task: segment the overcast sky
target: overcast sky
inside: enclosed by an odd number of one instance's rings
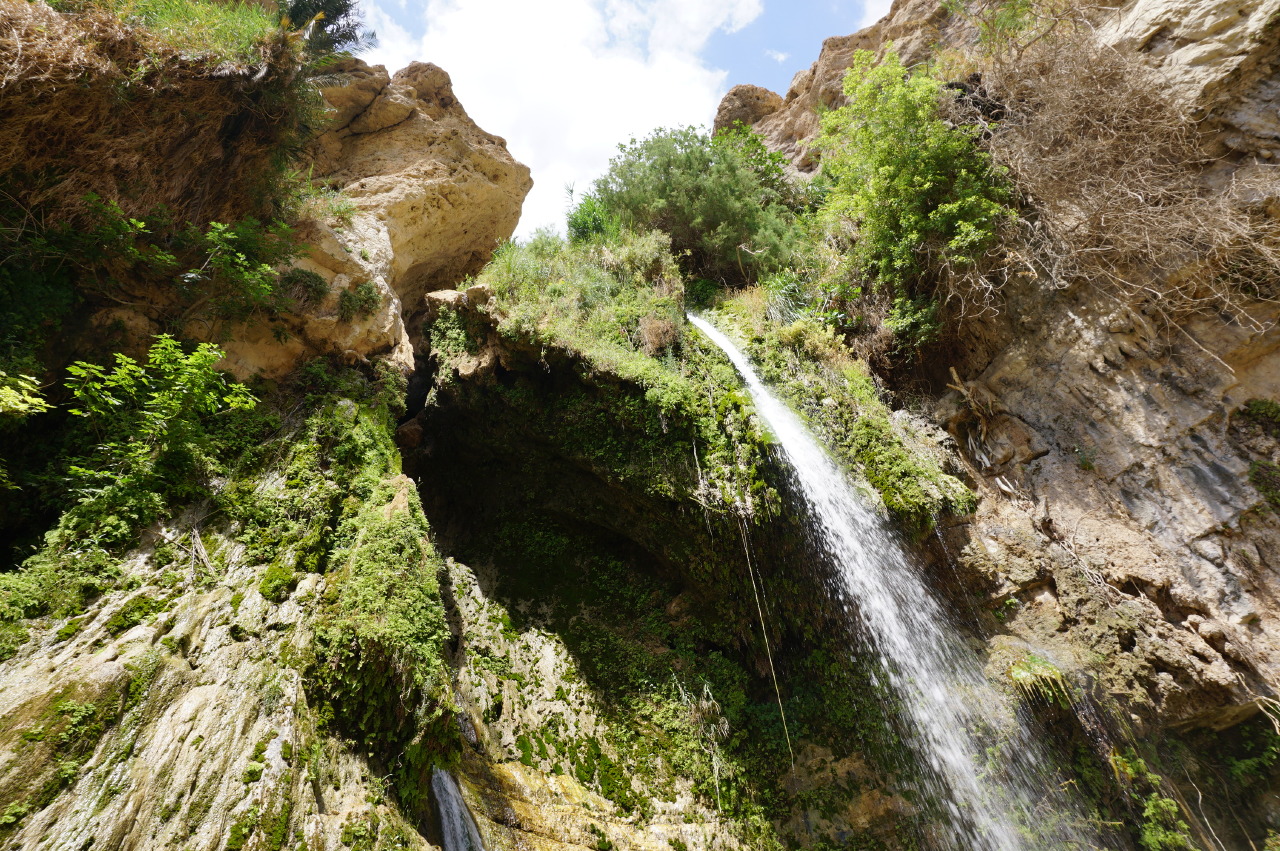
[[[473,119],[485,130],[505,138],[512,154],[531,168],[535,186],[527,198],[517,235],[524,238],[546,225],[563,232],[567,184],[582,192],[605,170],[618,145],[660,127],[710,125],[721,96],[733,85],[752,82],[785,94],[792,76],[816,60],[824,37],[852,33],[887,13],[889,0],[491,0],[364,0],[367,23],[378,34],[379,46],[361,55],[372,64],[385,64],[391,73],[415,60],[435,62],[451,74],[456,95]]]

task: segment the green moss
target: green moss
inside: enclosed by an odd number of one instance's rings
[[[1280,402],[1266,399],[1252,399],[1247,401],[1240,411],[1241,416],[1260,427],[1269,435],[1276,438],[1280,438]]]
[[[267,568],[259,585],[259,590],[263,597],[275,603],[280,603],[287,599],[297,585],[299,575],[291,568],[276,562]]]
[[[137,625],[150,616],[167,608],[168,604],[164,601],[156,599],[146,594],[139,594],[130,599],[108,619],[105,625],[107,632],[113,636],[117,636]]]
[[[520,762],[527,766],[534,766],[533,753],[533,746],[528,736],[522,733],[516,738],[516,746],[520,754]]]
[[[1259,493],[1272,507],[1280,508],[1280,466],[1267,461],[1255,461],[1251,462],[1248,476],[1250,482]]]
[[[233,823],[228,835],[225,847],[226,851],[241,851],[252,836],[257,826],[259,811],[255,806],[248,811]]]
[[[1012,663],[1007,672],[1008,677],[1017,690],[1029,701],[1036,701],[1069,709],[1073,702],[1068,683],[1060,670],[1046,659],[1035,654],[1029,653]]]

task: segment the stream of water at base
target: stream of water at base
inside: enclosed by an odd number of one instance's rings
[[[945,813],[946,828],[932,839],[955,851],[1031,851],[1101,847],[1039,752],[1038,745],[1007,702],[983,676],[979,658],[970,648],[887,524],[859,498],[845,475],[794,413],[767,389],[742,351],[708,322],[690,315],[689,320],[727,355],[746,383],[760,418],[768,425],[792,471],[797,490],[807,502],[815,541],[826,549],[842,586],[835,590],[851,614],[861,620],[861,633],[878,658],[900,705],[905,738],[914,751],[923,776],[921,793]],[[993,755],[987,751],[997,731],[1002,743]]]
[[[475,823],[466,805],[457,782],[450,772],[438,768],[433,770],[432,787],[438,806],[441,822],[443,851],[485,851]]]

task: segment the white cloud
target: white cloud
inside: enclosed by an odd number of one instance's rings
[[[424,9],[425,35],[415,36],[387,12],[388,0],[366,3],[367,22],[378,32],[380,46],[363,58],[395,70],[414,60],[435,62],[451,74],[458,99],[481,128],[504,137],[513,156],[531,167],[536,185],[526,200],[518,233],[524,237],[546,224],[563,230],[566,183],[573,183],[580,193],[604,170],[618,143],[647,134],[657,126],[709,125],[725,84],[726,72],[708,67],[699,56],[711,35],[720,30],[733,32],[754,20],[762,11],[762,0],[549,0],[540,4],[521,0],[430,0]]]
[[[888,13],[892,4],[892,0],[866,0],[863,9],[863,14],[857,25],[857,29],[862,29],[875,23]]]
[[[767,49],[763,52],[767,57],[780,64],[784,63],[789,58],[789,54],[771,49]]]

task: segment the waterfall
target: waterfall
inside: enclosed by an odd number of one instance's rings
[[[905,736],[923,770],[926,797],[945,809],[950,836],[938,838],[945,847],[961,851],[1027,851],[1031,849],[1100,847],[1060,789],[1060,781],[1046,766],[1031,735],[1005,700],[983,676],[980,663],[884,520],[862,503],[846,477],[795,414],[765,388],[744,354],[724,335],[705,321],[691,315],[688,319],[727,355],[746,383],[760,417],[767,423],[791,468],[796,487],[807,503],[814,537],[831,558],[841,586],[834,590],[861,622],[866,641],[879,659],[900,704]],[[991,755],[981,734],[999,725],[1004,718],[1005,746]]]
[[[433,770],[432,787],[438,805],[442,828],[443,851],[485,851],[475,823],[466,805],[456,780],[448,771],[437,768]]]

